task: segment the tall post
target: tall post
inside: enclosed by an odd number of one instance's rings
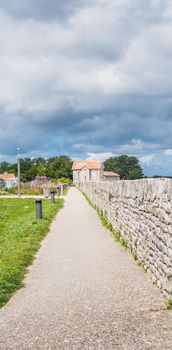
[[[18,196],[20,199],[21,193],[21,183],[20,168],[20,147],[17,147],[17,157],[18,171]]]

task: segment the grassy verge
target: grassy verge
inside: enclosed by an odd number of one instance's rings
[[[42,240],[48,231],[51,222],[58,210],[60,210],[63,206],[63,200],[59,199],[52,206],[48,200],[43,200],[43,220],[37,221],[35,218],[35,203],[34,199],[1,199],[0,200],[0,308],[8,301],[15,291],[21,287],[23,279],[26,269],[31,263],[37,250],[39,249],[41,240]]]
[[[142,264],[138,259],[137,255],[135,251],[132,251],[132,248],[128,246],[128,244],[127,240],[123,237],[121,235],[120,231],[116,231],[114,230],[112,225],[108,220],[103,214],[103,211],[98,208],[94,205],[92,203],[85,193],[81,191],[84,196],[88,202],[97,212],[104,227],[109,230],[112,234],[116,242],[120,243],[125,249],[129,250],[129,251],[139,267],[142,267],[145,273],[147,272],[147,271],[146,267],[142,265]]]
[[[172,300],[168,300],[167,303],[167,310],[172,310]]]

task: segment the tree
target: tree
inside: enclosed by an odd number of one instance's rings
[[[108,159],[104,162],[104,167],[105,171],[113,171],[119,174],[121,179],[138,179],[143,177],[144,176],[143,171],[139,163],[139,161],[136,157],[124,155],[122,155],[118,157],[112,157]]]
[[[33,180],[37,174],[36,169],[36,165],[35,160],[33,161],[32,159],[28,158],[21,158],[20,160],[20,164],[21,176],[22,182],[25,182]],[[18,173],[18,167],[17,163],[13,163],[15,164],[11,164],[8,169],[8,172],[14,173],[17,177]]]
[[[38,157],[40,158],[36,159],[36,174],[39,176],[46,176],[47,167],[46,160],[44,158]]]
[[[55,179],[62,178],[72,178],[72,163],[71,159],[67,156],[61,156],[57,157],[49,158],[47,166],[47,176],[48,176]]]
[[[67,156],[60,156],[58,157],[53,157],[48,159],[40,158],[42,157],[36,158],[21,158],[20,160],[20,164],[21,176],[22,182],[28,182],[33,180],[37,176],[46,176],[56,180],[59,178],[72,179],[72,163],[71,159]],[[5,162],[1,162],[0,165],[0,173],[8,172],[9,173],[13,173],[17,176],[18,171],[17,168],[17,163],[12,164]]]
[[[22,181],[25,182],[33,180],[35,177],[36,173],[35,173],[32,161],[30,158],[22,158],[24,159],[20,159],[21,176]]]
[[[8,172],[8,169],[10,165],[11,164],[5,161],[4,161],[0,163],[0,173]]]

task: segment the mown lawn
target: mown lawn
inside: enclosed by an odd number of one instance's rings
[[[63,199],[57,199],[55,204],[50,204],[50,200],[43,200],[43,220],[36,221],[35,216],[35,199],[0,199],[0,200],[0,308],[8,301],[15,291],[21,287],[24,275],[27,267],[32,261],[37,250],[38,250],[41,241],[48,231],[51,222],[57,212],[63,205]]]

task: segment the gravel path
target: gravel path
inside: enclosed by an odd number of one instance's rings
[[[114,240],[110,233],[102,227],[101,223],[96,213],[89,205],[79,191],[72,187],[66,198],[66,206],[57,216],[51,227],[50,233],[43,242],[35,261],[25,279],[25,287],[20,290],[0,312],[0,350],[6,350],[35,349],[68,350],[162,350],[172,349],[172,312],[163,310],[165,303],[157,288],[150,282],[148,277],[135,263],[129,254],[118,244]]]

